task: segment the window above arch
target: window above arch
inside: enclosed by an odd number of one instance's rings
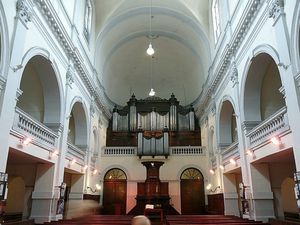
[[[92,18],[92,5],[91,0],[86,0],[85,3],[84,21],[84,35],[87,40],[88,41],[89,41],[91,32]]]
[[[116,168],[109,170],[105,175],[104,180],[127,180],[126,174],[121,169]]]
[[[214,32],[214,39],[216,43],[221,33],[220,21],[219,4],[219,0],[213,0],[212,5],[212,9],[211,7],[212,13],[213,26]]]
[[[182,180],[193,179],[199,180],[203,179],[203,176],[199,170],[195,168],[189,168],[185,170],[184,170],[181,175],[180,179]]]

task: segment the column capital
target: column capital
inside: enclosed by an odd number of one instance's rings
[[[31,8],[29,6],[28,2],[25,0],[18,0],[16,5],[17,17],[24,25],[28,30],[27,23],[30,22],[31,22],[32,15]]]
[[[284,9],[284,0],[275,0],[272,4],[269,10],[269,18],[273,18],[275,22],[277,20],[279,16],[283,13]]]

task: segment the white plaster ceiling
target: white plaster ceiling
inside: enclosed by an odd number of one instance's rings
[[[114,102],[124,106],[133,92],[138,99],[147,98],[151,85],[156,92],[156,96],[169,99],[172,92],[183,105],[191,104],[199,95],[208,73],[208,68],[211,63],[209,35],[209,0],[152,0],[152,34],[158,37],[152,41],[155,50],[154,59],[147,55],[146,50],[149,44],[150,16],[150,0],[95,0],[96,16],[96,28],[97,34],[95,58],[95,64],[101,81],[106,91],[107,96]],[[151,59],[152,61],[152,74],[151,71]]]

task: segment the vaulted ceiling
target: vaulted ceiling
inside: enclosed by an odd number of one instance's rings
[[[95,0],[96,12],[96,30],[97,34],[95,58],[95,64],[100,78],[105,88],[107,96],[114,102],[120,105],[125,105],[133,92],[138,99],[146,98],[152,86],[156,92],[156,96],[163,98],[169,98],[172,92],[184,106],[191,103],[199,96],[208,73],[208,69],[211,63],[209,20],[209,0],[152,0],[152,8],[150,0]],[[145,53],[149,44],[150,22],[150,7],[152,11],[152,33],[155,37],[152,41],[155,52],[153,59]]]

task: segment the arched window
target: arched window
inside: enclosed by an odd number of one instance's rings
[[[213,0],[212,5],[212,17],[213,23],[214,35],[215,41],[216,43],[219,37],[221,32],[220,23],[219,5],[219,0]]]
[[[84,35],[85,37],[89,42],[91,30],[92,18],[92,7],[91,0],[86,0],[85,6],[84,23]]]

